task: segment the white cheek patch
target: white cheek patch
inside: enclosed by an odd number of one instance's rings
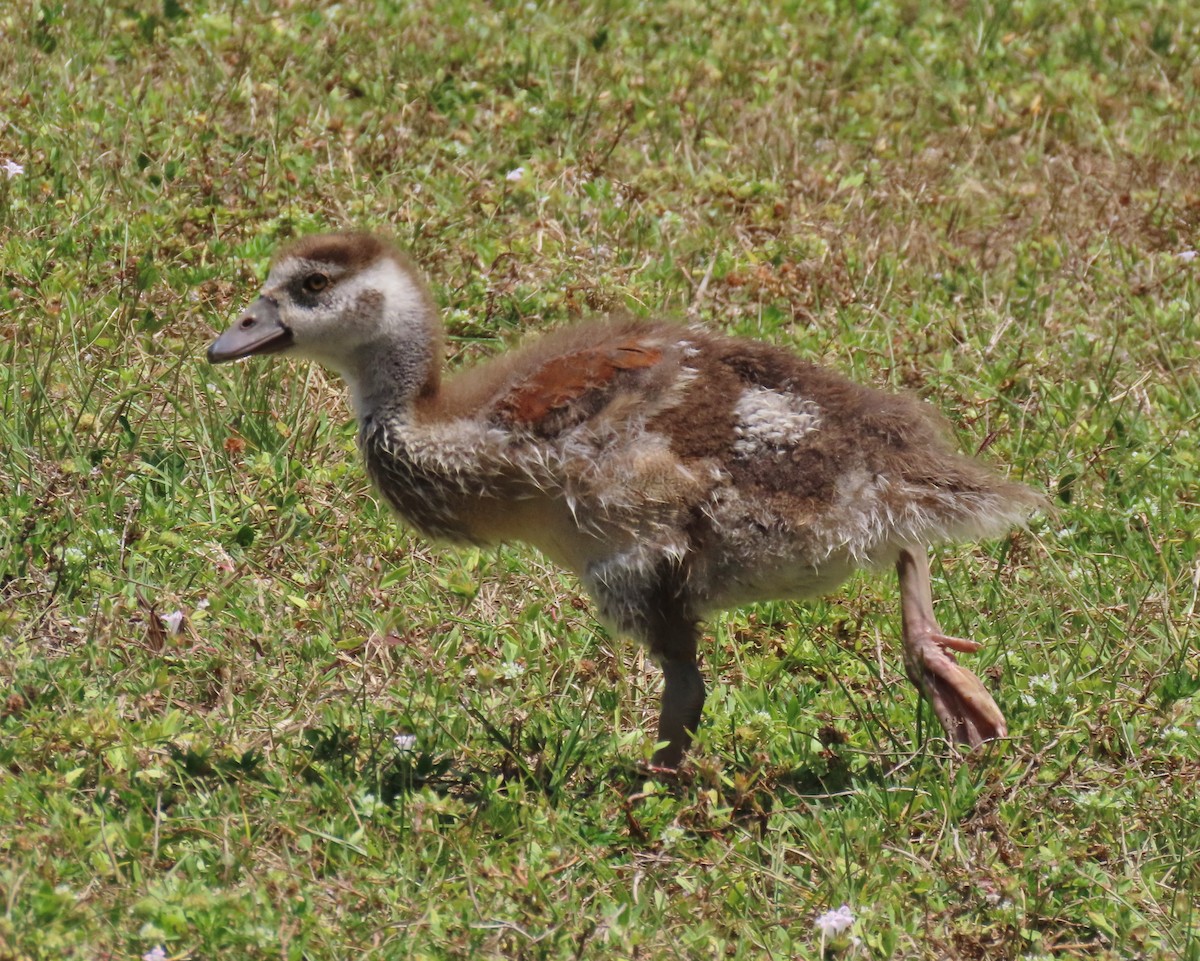
[[[394,322],[401,331],[419,332],[427,336],[428,316],[427,304],[420,289],[404,269],[390,258],[381,258],[349,280],[345,281],[347,293],[356,300],[365,291],[377,292],[382,296],[385,307],[383,313],[384,318],[395,318]]]
[[[734,428],[735,440],[733,446],[734,453],[740,457],[760,456],[776,454],[794,446],[806,435],[820,426],[820,408],[812,401],[793,394],[752,386],[741,395],[734,407],[736,422]]]

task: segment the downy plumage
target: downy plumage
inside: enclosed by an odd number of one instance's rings
[[[306,237],[277,254],[258,301],[208,349],[213,363],[275,352],[322,363],[346,379],[359,425],[359,444],[374,485],[408,524],[433,539],[479,544],[525,541],[577,573],[608,625],[645,642],[663,667],[665,681],[655,765],[677,767],[700,719],[705,690],[697,662],[698,624],[709,613],[751,601],[812,596],[832,591],[857,567],[895,565],[899,575],[905,667],[952,740],[971,745],[1006,734],[1004,717],[977,677],[957,663],[952,651],[974,651],[979,645],[943,634],[933,614],[926,553],[932,543],[998,535],[1024,520],[1043,498],[955,451],[941,417],[920,400],[863,387],[777,347],[664,321],[617,317],[586,322],[528,342],[490,362],[442,380],[442,331],[433,302],[414,265],[379,236],[351,233]]]

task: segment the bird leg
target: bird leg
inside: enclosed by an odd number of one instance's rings
[[[686,610],[678,585],[678,571],[669,567],[646,599],[644,636],[652,653],[660,663],[664,677],[657,742],[663,745],[653,754],[651,768],[675,770],[679,765],[700,722],[705,696],[704,681],[697,663],[699,632],[697,620]]]
[[[939,722],[954,742],[976,747],[988,740],[1007,735],[1006,722],[998,707],[977,676],[958,664],[953,652],[971,653],[980,649],[981,645],[973,641],[949,636],[941,632],[933,611],[928,559],[924,553],[902,548],[896,564],[900,587],[904,659],[908,677],[931,704]]]
[[[667,742],[655,752],[650,765],[655,768],[674,769],[678,767],[699,723],[705,698],[704,682],[694,656],[695,642],[693,638],[693,655],[691,659],[662,660],[664,683],[658,732],[658,742]]]

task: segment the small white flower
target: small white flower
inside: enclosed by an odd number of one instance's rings
[[[368,818],[372,817],[382,809],[386,808],[386,805],[377,797],[372,793],[368,791],[363,791],[357,795],[357,807],[361,815]]]
[[[205,610],[209,608],[211,601],[207,598],[202,598],[197,602],[196,606],[198,610]]]
[[[510,662],[502,663],[498,672],[500,676],[508,680],[515,680],[521,677],[525,672],[524,666],[517,662]]]
[[[396,748],[402,752],[409,752],[413,751],[417,742],[417,738],[415,734],[398,734],[393,737],[393,742]]]
[[[523,179],[525,173],[525,169],[523,166],[519,166],[508,172],[505,179],[510,182],[517,182]]]
[[[660,838],[663,848],[671,848],[685,837],[685,830],[679,824],[672,824],[665,827],[662,831]]]
[[[1179,252],[1175,257],[1182,262],[1188,263],[1196,259],[1198,255],[1197,251],[1193,249],[1190,249]]]
[[[181,610],[177,610],[162,616],[162,620],[166,627],[169,635],[173,636],[179,634],[185,616]]]
[[[24,173],[24,167],[10,159],[6,159],[3,164],[2,168],[8,179],[13,178]]]
[[[826,912],[815,919],[814,926],[823,939],[830,938],[839,935],[851,926],[855,919],[848,905],[844,904],[835,910]]]
[[[142,955],[142,961],[165,961],[167,956],[164,949],[161,945],[156,945],[154,948]]]

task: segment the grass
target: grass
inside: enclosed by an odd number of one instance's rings
[[[1196,644],[1200,258],[1200,11],[1165,0],[802,3],[345,4],[20,2],[0,13],[0,157],[25,167],[0,183],[0,770],[0,958],[244,958],[1200,958],[1200,659]],[[289,363],[207,367],[202,348],[253,293],[271,248],[295,233],[347,225],[389,228],[427,269],[447,315],[454,364],[469,363],[511,338],[609,308],[675,314],[786,345],[869,382],[915,389],[953,417],[964,443],[1054,496],[1058,512],[1004,542],[943,550],[934,576],[944,626],[988,642],[973,659],[1010,719],[1012,738],[964,761],[947,748],[902,676],[894,579],[864,576],[822,603],[763,605],[718,620],[704,654],[712,692],[691,776],[675,787],[642,783],[659,680],[640,651],[598,629],[576,584],[526,550],[454,551],[426,546],[393,523],[364,481],[339,383]],[[813,919],[846,902],[857,916],[852,929],[824,944]]]

